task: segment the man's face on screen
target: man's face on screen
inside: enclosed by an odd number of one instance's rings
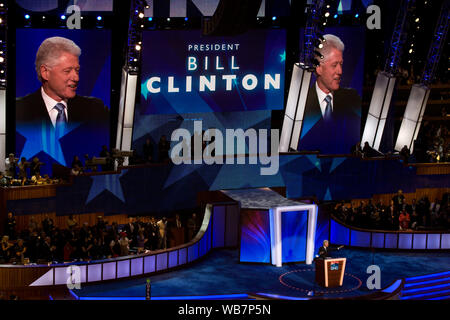
[[[319,66],[315,69],[318,76],[317,81],[320,88],[326,93],[337,90],[339,89],[342,73],[343,57],[342,52],[337,49],[333,47],[323,63],[322,61]]]
[[[75,97],[79,79],[79,71],[80,69],[79,60],[77,56],[67,52],[63,52],[54,65],[50,66],[41,66],[41,77],[45,80],[43,85],[45,91],[49,96],[57,101],[66,100]]]

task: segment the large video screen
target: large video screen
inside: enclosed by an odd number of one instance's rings
[[[253,30],[239,36],[225,37],[202,36],[202,30],[164,31],[148,31],[143,34],[141,100],[140,114],[168,114],[268,110],[283,109],[284,97],[285,29],[271,29],[269,30]]]
[[[153,159],[158,160],[156,147],[163,134],[170,140],[173,131],[182,128],[194,134],[194,123],[200,120],[203,131],[214,127],[224,133],[226,129],[270,129],[271,121],[271,110],[282,110],[284,105],[285,50],[286,32],[282,29],[269,29],[267,30],[251,30],[244,34],[232,37],[222,37],[202,36],[202,30],[179,30],[145,31],[143,35],[141,98],[136,107],[134,122],[132,148],[140,153],[147,138],[155,146]],[[219,149],[216,154],[223,154]]]
[[[90,157],[99,155],[103,145],[109,145],[109,117],[111,78],[111,31],[106,29],[87,30],[41,29],[24,28],[16,30],[16,152],[16,157],[25,157],[28,161],[35,157],[45,164],[41,168],[41,173],[51,173],[53,162],[70,167],[75,155],[82,159],[87,153]],[[73,79],[70,69],[65,70],[60,56],[55,58],[50,54],[46,61],[48,74],[41,77],[42,83],[38,78],[35,62],[38,49],[44,40],[54,36],[70,39],[82,50],[79,59],[79,71],[77,79]],[[59,102],[62,96],[66,97],[64,90],[72,90],[77,94],[66,99],[65,120],[64,127],[57,127],[55,117],[54,103]]]
[[[325,118],[325,112],[321,108],[319,99],[320,95],[317,91],[316,84],[316,73],[313,74],[307,99],[305,109],[302,128],[300,136],[299,144],[297,149],[302,151],[307,150],[311,151],[315,150],[319,150],[321,154],[349,154],[351,151],[351,147],[360,141],[361,119],[361,111],[362,87],[364,75],[364,48],[365,28],[359,26],[355,27],[331,27],[324,30],[323,34],[331,34],[340,38],[344,45],[342,72],[338,75],[333,73],[329,77],[340,78],[339,89],[333,92],[332,105],[332,111],[330,119]],[[303,40],[304,30],[302,29],[300,33],[301,35],[300,44],[303,45]]]

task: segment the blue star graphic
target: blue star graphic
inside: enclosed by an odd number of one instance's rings
[[[106,189],[123,202],[125,203],[125,199],[120,181],[120,178],[129,170],[123,170],[118,174],[110,174],[104,175],[92,176],[93,182],[87,199],[86,204],[93,200],[96,197]]]
[[[32,126],[18,125],[16,130],[26,139],[22,152],[20,156],[29,159],[42,151],[46,153],[62,165],[66,166],[66,162],[62,150],[59,140],[55,138],[55,129],[51,126],[46,125],[46,122],[41,124],[37,124]],[[76,123],[66,125],[64,132],[61,136],[61,138],[79,126],[80,124]]]

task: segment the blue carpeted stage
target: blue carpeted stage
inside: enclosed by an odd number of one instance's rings
[[[355,297],[372,293],[367,287],[366,283],[371,273],[367,273],[367,267],[374,265],[379,266],[381,271],[381,288],[385,288],[397,279],[407,278],[450,270],[450,253],[446,252],[435,253],[427,252],[371,252],[367,250],[345,249],[338,254],[347,258],[347,263],[343,286],[338,288],[332,288],[326,289],[314,284],[314,265],[306,265],[302,263],[284,265],[280,268],[266,264],[255,264],[239,263],[239,250],[222,249],[213,251],[203,259],[183,269],[162,274],[151,277],[151,295],[153,299],[194,299],[225,298],[232,299],[247,298],[249,293],[270,294],[276,295],[282,298],[296,298],[301,299],[314,297],[307,295],[309,291],[315,290],[315,297],[329,298],[350,297]],[[146,278],[137,279],[97,285],[84,286],[79,290],[73,290],[80,299],[127,299],[131,297],[145,300]]]

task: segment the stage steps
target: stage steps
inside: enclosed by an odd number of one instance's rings
[[[444,272],[408,278],[405,279],[405,284],[402,291],[401,300],[450,300],[450,271]]]

